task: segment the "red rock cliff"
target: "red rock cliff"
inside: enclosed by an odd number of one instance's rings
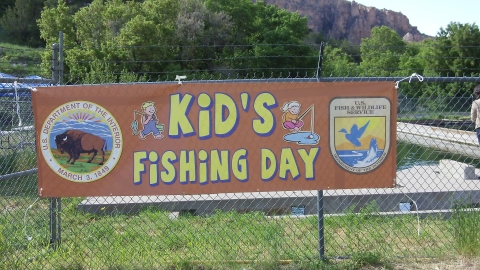
[[[323,32],[328,38],[342,39],[346,39],[354,44],[360,44],[362,38],[370,36],[371,29],[376,26],[386,26],[394,30],[407,41],[420,41],[429,37],[419,32],[417,27],[410,25],[408,18],[400,12],[396,12],[384,9],[378,9],[374,7],[367,7],[354,1],[340,0],[265,0],[265,3],[277,5],[278,7],[286,9],[292,12],[297,11],[299,14],[308,18],[308,26],[315,32]]]

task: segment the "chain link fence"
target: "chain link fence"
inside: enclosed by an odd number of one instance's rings
[[[480,247],[480,217],[476,211],[480,201],[480,150],[470,117],[471,89],[480,79],[469,77],[428,77],[422,82],[400,82],[398,102],[397,151],[397,187],[389,189],[376,189],[243,193],[177,196],[102,197],[38,199],[37,192],[35,137],[30,89],[36,85],[57,84],[97,84],[127,82],[132,84],[132,91],[136,90],[134,82],[176,83],[175,75],[187,75],[187,81],[203,82],[306,81],[399,81],[405,77],[319,77],[318,55],[310,56],[309,61],[316,64],[311,68],[275,68],[248,70],[249,66],[270,58],[241,57],[214,62],[209,69],[178,69],[172,72],[127,72],[119,65],[128,64],[132,70],[141,70],[145,62],[107,63],[85,60],[84,64],[93,67],[85,74],[70,72],[65,66],[65,73],[54,73],[63,70],[63,59],[54,53],[52,79],[11,76],[0,77],[0,210],[0,269],[142,269],[182,267],[226,268],[241,269],[245,264],[265,268],[288,263],[300,264],[318,261],[319,256],[331,259],[350,259],[365,254],[390,258],[437,257],[474,254]],[[415,92],[436,93],[428,90],[454,87],[461,90],[449,95],[428,94],[412,96],[407,93]],[[201,60],[168,61],[178,67],[201,66]]]

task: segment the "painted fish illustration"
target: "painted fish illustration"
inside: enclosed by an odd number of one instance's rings
[[[138,122],[136,119],[132,122],[131,127],[133,131],[133,135],[137,135],[138,131]]]

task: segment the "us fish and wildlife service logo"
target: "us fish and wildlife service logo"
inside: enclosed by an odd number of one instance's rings
[[[100,105],[86,101],[74,101],[64,104],[58,107],[53,111],[49,115],[42,126],[40,138],[41,146],[41,151],[45,160],[52,170],[64,179],[76,182],[93,182],[105,176],[113,170],[120,158],[123,146],[122,134],[119,125],[113,115]]]
[[[391,103],[389,99],[385,98],[375,98],[335,98],[330,103],[329,109],[330,151],[335,161],[339,166],[348,171],[354,173],[367,173],[374,170],[383,163],[388,154],[390,146],[391,122]]]

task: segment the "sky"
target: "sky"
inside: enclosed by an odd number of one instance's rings
[[[420,32],[431,36],[435,36],[441,27],[445,28],[451,22],[466,23],[479,25],[480,19],[480,0],[354,0],[358,3],[367,6],[375,7],[380,9],[384,8],[390,10],[403,13],[409,20],[411,26],[416,26]]]

